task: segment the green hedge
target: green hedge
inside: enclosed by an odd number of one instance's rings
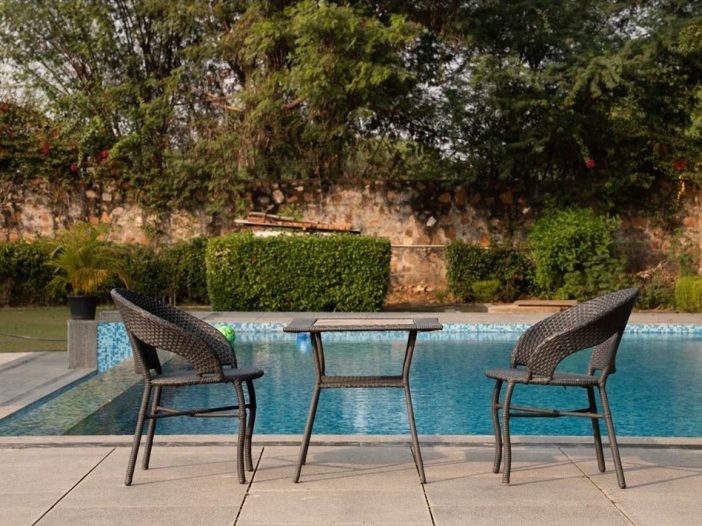
[[[33,242],[6,242],[0,243],[0,306],[48,304],[58,300],[48,289],[48,284],[52,276],[52,270],[46,263],[48,256],[48,252],[45,244],[39,241]]]
[[[127,278],[129,287],[152,297],[168,299],[180,304],[208,304],[208,298],[205,268],[205,250],[207,242],[206,238],[197,238],[192,240],[155,248],[150,246],[132,245],[124,246],[122,269]]]
[[[447,276],[450,292],[461,301],[489,301],[493,300],[512,301],[523,295],[530,293],[533,285],[533,264],[523,255],[513,248],[504,246],[493,246],[487,249],[460,241],[453,241],[446,246]]]
[[[675,306],[677,310],[688,312],[702,312],[702,277],[698,276],[688,276],[677,279],[675,286]]]
[[[215,310],[319,311],[377,311],[383,306],[389,283],[391,248],[388,240],[372,237],[345,235],[327,236],[299,235],[256,238],[248,232],[210,239],[206,251],[207,281],[211,306]]]
[[[615,240],[615,233],[619,224],[618,219],[604,215],[599,215],[590,209],[576,208],[566,208],[548,212],[536,222],[529,236],[536,266],[535,281],[541,295],[548,297],[586,299],[607,292],[615,290],[627,284],[624,270],[625,258],[618,255]]]
[[[181,304],[205,304],[209,302],[206,283],[205,260],[206,239],[198,238],[172,245],[159,247],[136,245],[118,245],[120,255],[118,264],[123,275],[127,277],[129,287],[153,297],[171,300]],[[50,254],[46,244],[41,241],[29,242],[19,241],[0,243],[0,306],[61,304],[65,302],[63,294],[52,292],[48,286],[53,271],[47,263]],[[124,286],[116,276],[95,293],[101,302],[111,303],[109,292],[112,287]]]

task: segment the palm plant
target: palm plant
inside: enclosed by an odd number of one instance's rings
[[[60,232],[56,238],[49,242],[51,250],[49,264],[54,270],[54,275],[49,285],[56,291],[69,293],[69,299],[77,297],[93,296],[101,286],[105,285],[112,276],[116,275],[124,282],[123,274],[120,269],[120,253],[119,248],[104,241],[104,236],[107,232],[107,226],[93,226],[84,222],[77,222],[69,229]]]

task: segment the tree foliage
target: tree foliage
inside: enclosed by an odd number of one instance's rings
[[[567,201],[597,200],[606,208],[644,200],[663,191],[672,197],[700,176],[702,141],[702,10],[699,2],[682,0],[565,0],[557,5],[547,0],[395,1],[183,0],[1,0],[0,5],[0,52],[6,65],[0,121],[0,176],[7,181],[37,177],[117,183],[145,204],[164,208],[205,201],[217,212],[230,209],[240,182],[247,179],[387,177],[461,178],[493,191],[505,186],[542,195],[555,192]]]

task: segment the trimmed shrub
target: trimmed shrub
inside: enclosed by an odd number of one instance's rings
[[[37,304],[48,304],[57,302],[59,298],[51,292],[48,286],[53,274],[52,270],[48,265],[48,248],[42,241],[32,242],[17,241],[0,243],[0,305],[7,306]]]
[[[147,295],[176,303],[205,304],[209,302],[205,274],[205,250],[207,241],[204,237],[160,247],[137,245],[122,245],[123,260],[120,268],[127,279],[128,287]],[[110,286],[119,286],[118,282],[114,279]]]
[[[685,276],[677,279],[675,286],[675,306],[677,310],[688,312],[702,312],[702,277],[698,276]]]
[[[173,291],[177,302],[191,304],[209,304],[206,275],[205,254],[207,243],[207,238],[194,238],[194,239],[177,243],[163,248],[161,254],[167,267],[170,284],[169,288]]]
[[[328,311],[377,311],[383,306],[389,283],[391,248],[388,240],[374,237],[345,235],[329,236],[298,235],[257,238],[248,232],[209,239],[206,251],[206,267],[208,290],[213,310]]]
[[[486,249],[460,241],[453,241],[447,245],[446,251],[447,267],[447,275],[450,293],[462,301],[489,301],[494,300],[511,301],[531,291],[533,280],[533,264],[523,255],[513,248],[505,246],[494,246]],[[500,285],[496,287],[483,284],[478,285],[479,293],[475,288],[476,282],[496,282]],[[492,293],[488,294],[491,289]]]
[[[675,304],[675,279],[664,270],[651,272],[648,276],[639,274],[636,276],[636,280],[634,284],[639,290],[640,294],[636,304],[638,309],[674,308]]]
[[[585,299],[620,288],[625,283],[624,258],[617,256],[614,235],[619,223],[617,219],[596,214],[590,209],[570,208],[549,212],[535,224],[529,235],[536,265],[535,282],[541,294],[548,297]]]
[[[479,280],[472,283],[471,291],[476,300],[480,302],[488,302],[496,298],[501,286],[501,282],[495,278],[490,280]]]
[[[454,296],[462,301],[470,301],[474,299],[472,286],[474,282],[490,278],[491,271],[490,264],[487,250],[479,246],[466,243],[462,241],[452,241],[446,246],[447,277],[449,290]]]
[[[127,281],[127,287],[151,297],[162,299],[174,299],[175,293],[171,284],[170,269],[165,260],[153,247],[146,245],[122,245],[122,260],[121,269]],[[119,282],[115,281],[112,286],[118,286]]]

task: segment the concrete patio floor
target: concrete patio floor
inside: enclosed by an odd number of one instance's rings
[[[702,512],[702,440],[625,439],[621,450],[629,489],[619,490],[610,460],[606,474],[598,473],[592,448],[584,439],[534,437],[518,439],[513,451],[512,484],[503,486],[500,475],[492,474],[492,446],[488,437],[423,438],[427,485],[420,484],[409,448],[401,443],[401,437],[315,437],[299,485],[291,482],[298,451],[299,437],[264,437],[255,443],[255,469],[244,486],[237,483],[233,443],[226,437],[182,437],[157,438],[149,471],[137,469],[132,487],[122,486],[129,450],[129,437],[46,437],[0,438],[0,525],[118,525],[122,524],[181,525],[303,525],[358,524],[445,525],[485,524],[698,525]]]

